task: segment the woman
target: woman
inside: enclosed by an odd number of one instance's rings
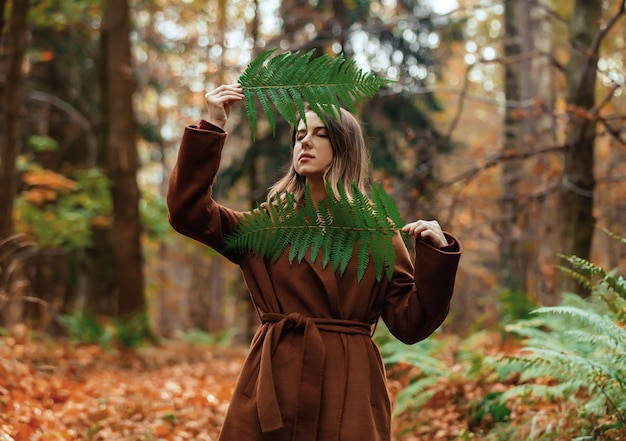
[[[358,283],[355,258],[340,277],[330,266],[322,267],[321,258],[311,262],[310,253],[299,263],[290,263],[287,252],[275,261],[250,253],[240,254],[224,253],[224,237],[237,226],[243,214],[216,203],[212,198],[211,186],[219,169],[221,152],[227,136],[224,130],[232,106],[244,99],[240,85],[223,85],[206,94],[209,120],[185,129],[176,165],[171,175],[167,197],[170,223],[179,232],[208,245],[239,265],[261,320],[240,375],[220,436],[221,441],[293,440],[302,441],[382,441],[391,439],[391,408],[386,387],[384,367],[379,352],[371,338],[374,326],[381,317],[391,332],[404,343],[411,344],[426,338],[441,324],[447,315],[461,249],[458,240],[443,231],[436,221],[418,221],[407,224],[402,229],[415,238],[415,267],[399,233],[393,240],[396,256],[392,278],[377,281],[375,271],[368,271]],[[270,189],[269,198],[286,189],[301,199],[305,185],[309,185],[314,202],[326,198],[326,180],[335,189],[342,183],[356,182],[360,189],[365,190],[369,179],[368,156],[360,126],[351,114],[343,111],[339,121],[323,120],[310,110],[294,130],[291,170]]]

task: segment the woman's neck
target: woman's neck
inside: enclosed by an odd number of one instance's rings
[[[317,205],[319,201],[327,197],[326,185],[323,179],[315,180],[307,179],[307,184],[309,187],[310,192],[312,201]]]

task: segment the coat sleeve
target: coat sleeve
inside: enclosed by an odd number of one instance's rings
[[[457,269],[461,253],[461,242],[451,234],[445,233],[449,243],[453,242],[454,246],[439,249],[418,238],[415,242],[415,265],[411,263],[408,251],[400,239],[396,245],[396,259],[394,276],[385,297],[382,316],[384,321],[392,334],[401,341],[407,344],[412,344],[424,339],[434,332],[447,316],[450,306],[450,301],[453,293]]]
[[[224,246],[224,236],[233,230],[237,225],[241,217],[240,213],[217,204],[212,197],[212,187],[219,169],[221,154],[226,138],[226,133],[217,127],[212,126],[205,131],[194,126],[186,126],[181,142],[176,163],[170,175],[166,200],[168,208],[168,219],[172,227],[180,233],[209,246],[221,253]],[[231,260],[236,261],[235,256],[226,256]]]

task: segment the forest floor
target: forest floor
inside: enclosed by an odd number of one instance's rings
[[[5,336],[0,338],[0,441],[115,440],[196,440],[203,441],[216,440],[245,354],[244,348],[206,346],[179,341],[164,342],[157,346],[145,346],[133,351],[107,350],[95,345],[74,345],[64,340],[32,339],[25,334],[21,336]],[[398,441],[477,440],[573,439],[567,435],[568,418],[573,412],[571,405],[558,400],[550,402],[521,400],[509,404],[510,414],[506,419],[506,428],[497,435],[492,434],[494,411],[484,412],[490,395],[506,390],[516,381],[502,383],[492,376],[478,376],[472,380],[465,375],[466,367],[456,366],[451,354],[454,349],[451,344],[449,364],[451,371],[460,373],[441,377],[429,387],[432,397],[418,410],[407,410],[394,418],[394,439]],[[396,365],[388,371],[389,388],[393,398],[409,383],[415,367]],[[510,352],[517,349],[503,346],[494,335],[491,347],[483,341],[481,351]]]

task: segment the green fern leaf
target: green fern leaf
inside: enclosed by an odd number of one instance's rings
[[[559,266],[559,269],[566,273],[584,287],[590,290],[598,291],[605,286],[622,298],[626,300],[626,281],[623,276],[618,275],[613,272],[609,272],[587,260],[576,256],[569,256],[559,255],[570,264],[571,268]],[[609,233],[613,237],[621,241],[624,240],[619,236]]]
[[[333,220],[329,209],[328,200],[324,199],[318,203],[317,211],[318,211],[316,222],[323,226],[321,231],[322,233],[321,243],[322,261],[322,267],[325,268],[330,261],[332,245],[333,245],[333,230],[328,226],[332,225]]]
[[[558,306],[554,307],[542,307],[532,312],[537,313],[546,313],[563,314],[577,319],[585,325],[596,331],[596,333],[611,339],[618,346],[626,347],[626,331],[616,325],[614,321],[607,317],[593,312],[574,307],[566,306]]]
[[[268,119],[269,124],[273,131],[275,130],[276,122],[274,113],[270,101],[266,95],[266,91],[260,91],[257,95],[258,99],[261,104],[262,108]]]
[[[357,247],[357,264],[358,262],[357,271],[357,279],[361,281],[365,274],[368,266],[369,260],[369,256],[370,250],[372,246],[372,234],[363,234],[360,238]],[[377,278],[381,278],[378,275],[377,273]]]
[[[389,217],[395,226],[399,228],[404,224],[400,213],[397,207],[393,201],[385,191],[381,183],[376,182],[372,184],[372,198],[376,206],[380,207],[379,212],[384,213]]]
[[[384,210],[394,209],[388,200],[384,204],[371,201],[353,183],[352,188],[353,197],[352,201],[347,195],[343,185],[339,185],[339,196],[323,199],[315,207],[308,186],[305,191],[304,204],[297,204],[293,195],[289,193],[280,194],[264,208],[260,206],[250,213],[245,214],[236,230],[225,238],[225,252],[241,253],[252,252],[275,261],[289,248],[288,258],[290,262],[297,259],[299,263],[310,249],[312,262],[321,256],[321,263],[324,268],[329,264],[336,271],[343,275],[352,257],[356,257],[358,282],[362,279],[370,263],[374,266],[377,280],[381,280],[384,273],[391,280],[395,257],[393,238],[402,222],[395,224],[390,221],[390,214]],[[383,188],[378,188],[377,200],[385,199],[380,194]],[[329,184],[327,184],[327,194],[333,194]]]
[[[303,100],[321,117],[324,112],[336,119],[339,115],[339,108],[344,105],[350,112],[355,112],[355,102],[361,102],[364,96],[372,96],[383,86],[392,82],[369,73],[362,72],[353,60],[347,60],[340,56],[333,57],[325,54],[312,59],[314,49],[301,56],[299,52],[274,55],[276,50],[270,50],[262,53],[250,63],[238,79],[245,96],[245,109],[251,126],[253,137],[257,134],[257,115],[254,98],[257,97],[274,133],[276,122],[274,107],[290,124],[295,126],[300,118],[304,116]]]
[[[249,89],[243,89],[244,97],[244,107],[250,123],[251,125],[251,130],[254,135],[257,131],[257,113],[255,101],[255,95],[253,91]]]
[[[586,309],[569,306],[539,308],[536,312],[550,318],[550,322],[528,321],[516,325],[515,333],[527,336],[528,349],[513,357],[507,357],[499,368],[500,374],[509,375],[513,372],[519,372],[523,382],[535,378],[553,378],[559,381],[558,385],[547,388],[544,392],[548,392],[553,396],[577,399],[580,390],[586,390],[585,398],[580,407],[582,413],[589,412],[601,415],[613,412],[613,417],[625,423],[624,415],[620,409],[625,409],[626,373],[626,333],[607,316],[590,311],[588,302]],[[523,388],[509,393],[521,393]]]

